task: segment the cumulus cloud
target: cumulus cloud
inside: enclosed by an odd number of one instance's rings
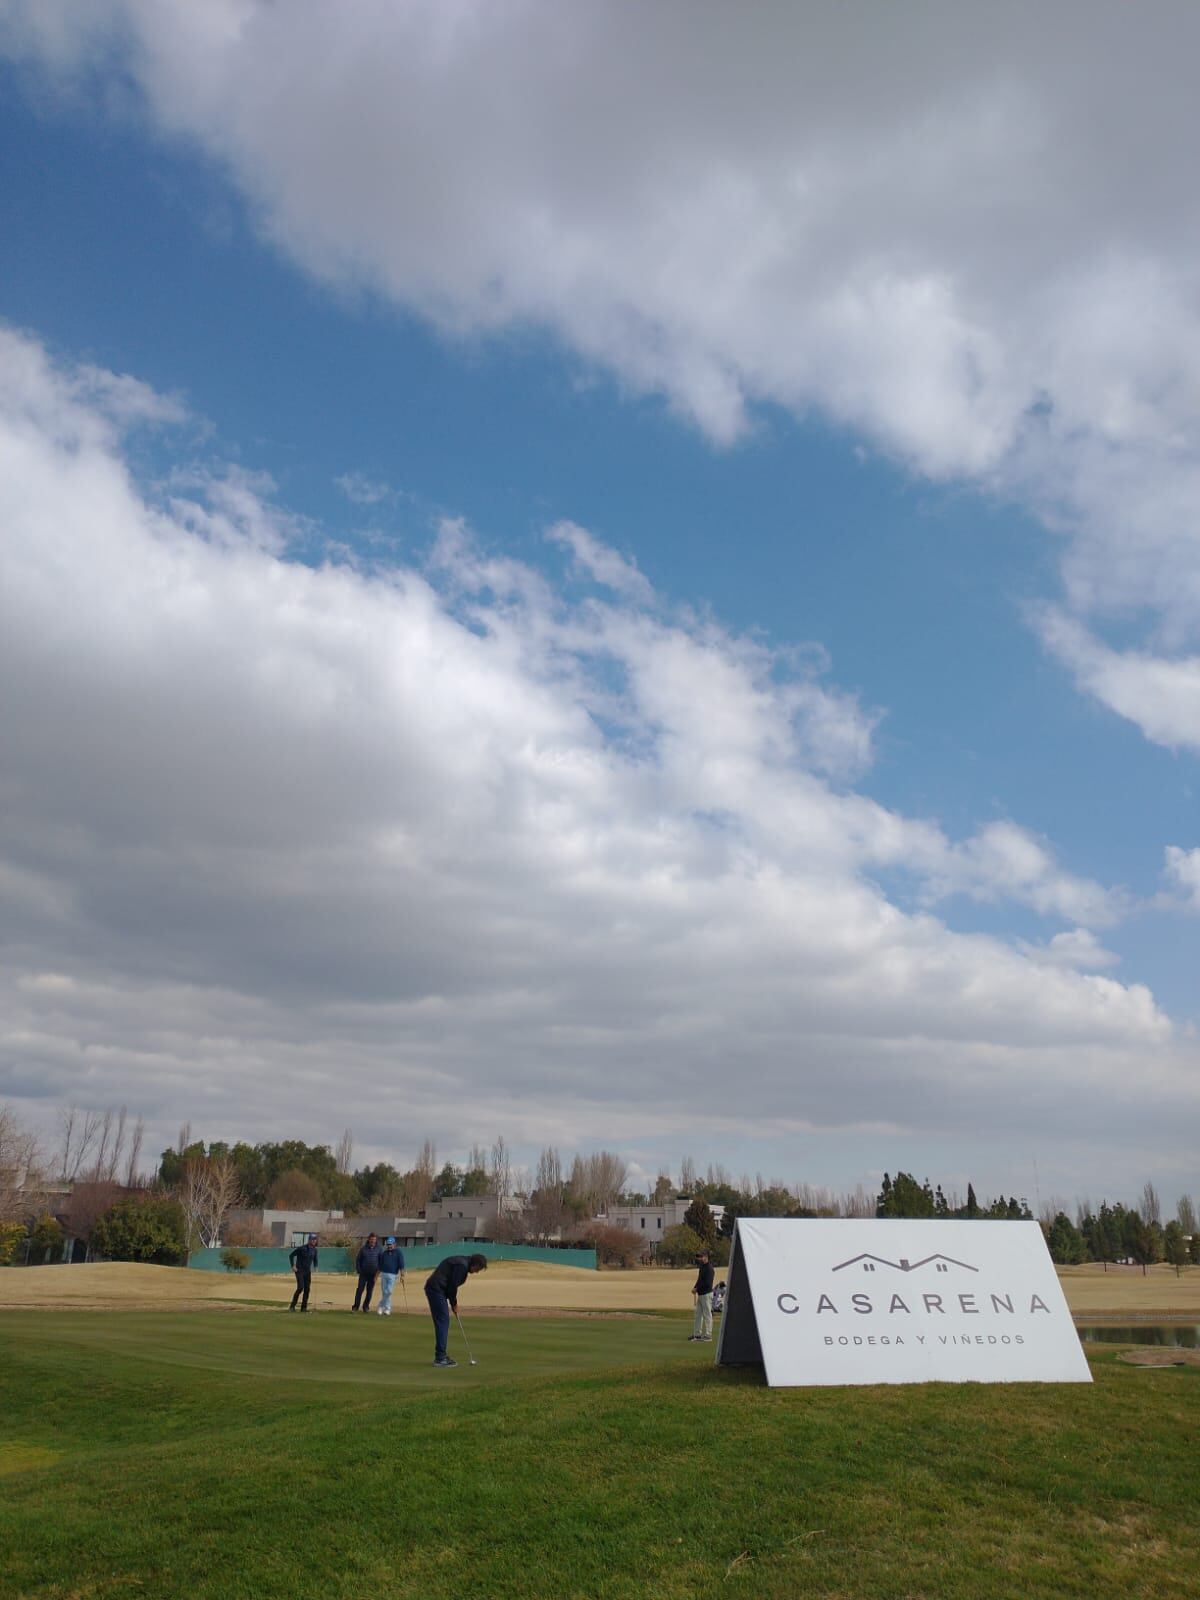
[[[0,27],[0,49],[73,92],[118,81],[164,134],[194,141],[227,169],[266,238],[321,280],[376,290],[455,336],[539,326],[631,391],[656,394],[722,445],[739,439],[764,401],[803,415],[816,407],[924,475],[966,479],[1028,504],[1062,539],[1064,592],[1075,621],[1151,618],[1142,653],[1084,685],[1156,739],[1170,736],[1173,713],[1155,707],[1183,675],[1174,658],[1200,640],[1200,259],[1188,194],[1200,115],[1191,66],[1200,51],[1200,12],[1181,0],[1156,7],[1154,25],[1119,0],[977,8],[944,0],[861,19],[846,6],[757,5],[752,12],[694,0],[639,7],[421,0],[402,7],[380,0],[333,13],[315,0],[283,7],[256,0],[165,7],[148,0],[10,0]]]
[[[445,522],[425,565],[370,572],[290,561],[269,481],[242,474],[229,507],[226,472],[194,473],[188,497],[139,482],[102,400],[28,338],[0,332],[0,678],[18,690],[0,699],[0,880],[5,892],[0,1093],[27,1100],[125,1099],[164,1133],[185,1114],[208,1129],[268,1135],[283,1103],[312,1135],[344,1122],[347,1103],[369,1103],[381,1146],[425,1128],[444,1140],[508,1127],[526,1140],[700,1140],[753,1129],[1005,1130],[1035,1113],[1103,1132],[1114,1117],[1169,1146],[1197,1094],[1194,1055],[1145,987],[1051,961],[897,906],[875,882],[880,871],[908,873],[927,905],[946,893],[1012,898],[1052,916],[1104,918],[1112,897],[1063,873],[1048,846],[1006,823],[955,842],[931,822],[890,811],[849,786],[846,752],[869,750],[870,717],[803,662],[644,595],[624,560],[591,536],[564,542],[621,582],[585,596],[488,549],[463,523]]]
[[[1191,909],[1200,910],[1200,848],[1185,850],[1176,846],[1168,846],[1165,851],[1165,875],[1177,891],[1182,891]]]

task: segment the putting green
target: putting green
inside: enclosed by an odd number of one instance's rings
[[[711,1365],[715,1344],[688,1344],[689,1318],[614,1319],[486,1316],[472,1319],[464,1307],[463,1320],[478,1365],[471,1367],[457,1326],[451,1326],[450,1353],[461,1364],[455,1372],[433,1369],[433,1328],[428,1316],[362,1316],[343,1311],[302,1314],[270,1309],[227,1312],[19,1313],[0,1317],[0,1334],[6,1329],[45,1346],[73,1347],[159,1366],[194,1369],[278,1380],[280,1384],[311,1383],[417,1388],[542,1378],[614,1368],[681,1361]]]

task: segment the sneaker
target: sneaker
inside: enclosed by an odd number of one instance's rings
[[[700,1336],[692,1334],[694,1335],[688,1336],[688,1342],[700,1342]]]
[[[434,1359],[433,1366],[446,1368],[455,1367],[459,1364],[454,1360],[447,1356]]]
[[[381,1307],[377,1310],[377,1315],[381,1316],[385,1315],[385,1310]]]
[[[390,1317],[391,1313],[391,1307],[385,1309],[381,1309],[381,1314],[385,1315]]]
[[[700,1342],[712,1342],[712,1336],[702,1336]]]

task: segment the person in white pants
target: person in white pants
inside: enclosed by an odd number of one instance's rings
[[[692,1342],[710,1342],[712,1338],[713,1321],[712,1312],[712,1295],[714,1279],[714,1270],[710,1262],[709,1254],[706,1250],[700,1252],[696,1259],[698,1273],[693,1289],[695,1304],[693,1334],[689,1337]]]
[[[382,1316],[390,1316],[392,1296],[397,1278],[404,1278],[405,1264],[403,1252],[397,1247],[395,1236],[389,1236],[380,1254],[380,1268],[381,1299],[377,1313]]]

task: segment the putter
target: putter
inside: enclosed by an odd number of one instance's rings
[[[402,1276],[401,1281],[404,1300],[405,1315],[409,1315],[409,1307],[407,1297],[407,1291],[405,1278]]]
[[[465,1331],[461,1322],[461,1318],[456,1308],[455,1317],[462,1337],[467,1350],[469,1360],[469,1364],[473,1366],[478,1364],[472,1353]]]

